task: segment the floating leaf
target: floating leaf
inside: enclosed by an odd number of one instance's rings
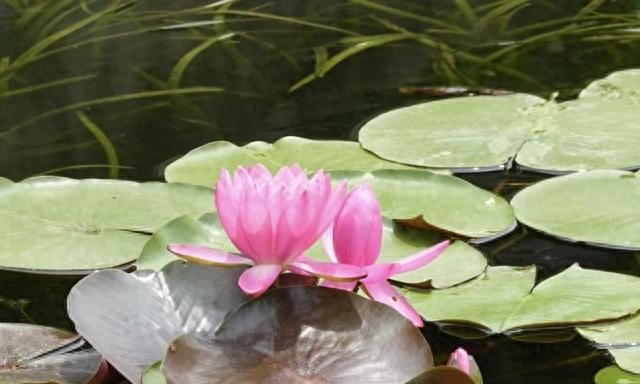
[[[429,167],[438,167],[449,168],[455,171],[488,171],[502,169],[504,164],[512,158],[534,127],[534,122],[525,118],[546,101],[535,96],[523,94],[516,94],[507,96],[480,96],[469,98],[457,98],[419,104],[390,111],[376,117],[365,124],[359,132],[359,141],[364,148],[383,158],[401,163]]]
[[[68,298],[68,312],[78,331],[119,371],[129,380],[135,383],[140,382],[144,369],[162,358],[168,344],[177,336],[186,333],[211,334],[228,314],[247,300],[236,284],[241,270],[200,266],[177,261],[169,264],[158,272],[144,270],[130,274],[117,270],[106,270],[97,272],[81,280],[71,291]]]
[[[166,384],[166,380],[161,370],[161,363],[157,362],[151,366],[146,369],[143,373],[142,380],[142,384]]]
[[[578,332],[583,336],[597,343],[598,348],[606,348],[613,357],[618,365],[625,370],[640,374],[640,314],[631,318],[607,324],[592,326],[586,326],[578,328]]]
[[[409,222],[413,225],[433,227],[446,232],[472,238],[496,237],[512,230],[515,226],[515,221],[511,207],[504,199],[455,176],[434,173],[424,170],[380,170],[367,173],[351,171],[331,172],[334,179],[346,178],[351,185],[367,183],[373,188],[379,201],[384,215],[394,219]]]
[[[225,141],[218,141],[207,144],[193,150],[181,158],[169,164],[165,170],[165,179],[169,182],[181,182],[198,185],[213,187],[218,178],[222,167],[233,171],[238,165],[254,165],[259,163],[263,164],[273,172],[282,166],[297,163],[303,168],[311,172],[321,169],[328,170],[352,170],[369,171],[379,169],[401,169],[410,167],[381,159],[362,149],[357,142],[345,141],[326,141],[312,140],[296,137],[283,137],[274,143],[254,142],[241,147]]]
[[[623,370],[616,366],[609,366],[601,370],[596,374],[594,379],[596,384],[640,384],[640,376]]]
[[[259,298],[246,304],[224,321],[213,339],[205,341],[192,335],[182,336],[173,342],[163,362],[163,370],[168,383],[286,383],[297,384],[322,382],[327,384],[358,383],[402,384],[432,366],[432,356],[428,345],[417,328],[389,306],[368,300],[351,293],[319,287],[297,287],[272,290]]]
[[[596,245],[616,248],[640,250],[640,175],[629,172],[610,170],[584,172],[545,180],[520,191],[511,202],[518,220],[534,229],[568,240],[585,242]]]
[[[60,329],[28,324],[14,324],[0,323],[0,384],[16,384],[42,382],[54,382],[60,384],[84,384],[96,374],[100,365],[102,358],[95,350],[85,350],[73,352],[83,345],[83,341],[76,335]]]
[[[111,180],[76,180],[58,177],[37,177],[17,183],[0,183],[0,231],[6,235],[0,246],[0,267],[47,271],[89,270],[116,266],[133,261],[139,254],[150,233],[177,216],[186,215],[198,217],[212,209],[212,190],[189,185],[157,183],[140,183]]]
[[[484,96],[443,100],[406,107],[387,112],[366,123],[360,131],[359,140],[364,148],[383,158],[405,164],[429,167],[445,167],[460,172],[477,172],[501,169],[510,159],[516,158],[517,163],[528,169],[546,173],[563,173],[575,171],[599,169],[634,169],[640,167],[640,132],[637,128],[637,106],[640,99],[640,70],[630,70],[615,73],[588,86],[576,100],[558,103],[552,100],[547,102],[534,96],[521,94],[506,96]]]
[[[574,265],[561,273],[545,280],[532,289],[535,278],[535,268],[489,267],[485,274],[465,284],[442,290],[425,292],[409,290],[405,295],[409,301],[426,320],[456,323],[468,323],[486,328],[488,332],[500,332],[513,333],[521,331],[525,328],[574,325],[584,323],[618,319],[634,313],[640,309],[640,296],[628,292],[640,292],[640,278],[616,273],[585,269]]]
[[[438,288],[446,288],[471,279],[484,272],[487,265],[487,259],[478,250],[462,241],[455,241],[434,261],[419,269],[394,276],[394,280],[404,284],[425,288],[431,287]],[[388,219],[384,219],[382,246],[379,263],[393,262],[409,256],[434,245],[443,240],[441,236],[419,229],[406,227],[398,224]],[[308,255],[318,260],[330,261],[320,241],[309,250]]]
[[[218,249],[229,251],[237,251],[226,235],[219,221],[217,214],[213,213],[208,213],[198,220],[196,220],[189,216],[182,216],[171,221],[159,229],[149,238],[136,262],[137,269],[148,269],[159,270],[167,264],[179,258],[167,250],[168,243],[185,243],[203,245]]]

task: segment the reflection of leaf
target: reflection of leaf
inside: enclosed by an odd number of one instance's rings
[[[151,364],[162,359],[166,347],[172,339],[183,333],[194,332],[201,334],[210,334],[229,313],[245,301],[246,297],[236,285],[240,270],[199,266],[177,261],[168,265],[158,272],[145,270],[130,274],[117,270],[108,270],[97,272],[80,281],[71,291],[68,298],[68,311],[78,330],[110,363],[128,379],[135,383],[140,381],[143,371]]]
[[[538,230],[564,239],[587,242],[596,245],[616,248],[640,250],[640,177],[636,174],[629,172],[610,170],[584,172],[548,179],[523,189],[510,201],[517,217],[522,223]]]
[[[163,362],[163,371],[169,383],[278,383],[305,384],[309,383],[354,384],[361,383],[402,384],[433,365],[430,348],[416,327],[390,307],[346,292],[319,287],[297,287],[272,290],[263,296],[246,304],[224,321],[213,339],[204,340],[191,335],[182,336],[173,342]]]
[[[44,270],[48,271],[85,270],[117,266],[134,260],[139,254],[150,233],[171,219],[185,214],[196,217],[213,209],[211,190],[195,186],[155,183],[140,183],[110,180],[76,180],[58,177],[36,177],[18,183],[0,182],[0,232],[8,234],[10,241],[0,242],[0,267]]]
[[[459,323],[471,323],[485,327],[491,332],[517,332],[524,328],[567,325],[610,320],[625,317],[640,310],[640,296],[628,292],[640,292],[640,278],[616,273],[585,269],[575,265],[560,273],[542,282],[533,288],[536,270],[532,267],[526,269],[510,267],[488,267],[486,274],[467,283],[447,289],[434,291],[408,291],[405,296],[424,318],[431,321],[443,321]]]
[[[25,324],[0,324],[0,384],[16,384],[38,382],[55,382],[61,384],[84,384],[96,373],[102,359],[100,355],[93,350],[84,350],[76,352],[69,352],[79,348],[83,343],[79,336],[62,330],[48,327]]]

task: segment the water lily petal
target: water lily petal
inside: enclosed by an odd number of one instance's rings
[[[329,258],[334,262],[338,262],[335,252],[333,244],[333,223],[324,233],[322,237],[322,244],[325,251]]]
[[[361,280],[362,283],[373,283],[373,284],[385,281],[391,277],[392,275],[396,274],[400,267],[397,263],[385,263],[383,264],[377,264],[364,267],[368,273],[367,277]]]
[[[238,282],[241,289],[248,295],[252,297],[260,296],[263,293],[275,282],[282,270],[282,266],[274,264],[260,264],[245,270],[241,275]]]
[[[319,285],[324,287],[342,290],[347,291],[354,291],[357,285],[357,281],[347,282],[342,282],[327,280],[323,280]]]
[[[171,252],[190,262],[202,265],[228,266],[239,265],[253,265],[253,261],[243,256],[207,247],[190,244],[171,244],[166,248]]]
[[[429,263],[434,260],[449,246],[450,242],[451,241],[447,240],[439,243],[429,248],[419,252],[411,256],[405,258],[396,262],[399,266],[399,269],[394,273],[402,273],[414,270],[419,268]]]
[[[457,348],[450,356],[447,365],[452,366],[458,368],[464,372],[468,375],[470,374],[470,356],[467,351],[462,348]]]
[[[296,268],[321,278],[335,281],[344,282],[354,281],[367,276],[367,270],[361,267],[348,264],[332,263],[318,262],[310,259],[298,260],[290,264],[290,267]]]
[[[337,258],[340,262],[363,266],[374,264],[378,258],[381,250],[383,225],[382,221],[381,210],[374,193],[368,185],[362,184],[351,191],[335,221],[333,234],[334,248]]]
[[[416,311],[400,293],[386,281],[375,284],[363,284],[362,286],[366,294],[376,301],[389,305],[412,322],[417,327],[422,327],[424,323],[421,317]]]

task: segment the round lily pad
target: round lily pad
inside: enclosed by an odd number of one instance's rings
[[[596,374],[594,379],[596,384],[640,384],[640,375],[631,373],[621,369],[616,366],[609,366],[601,370]]]
[[[0,245],[0,267],[25,270],[37,272],[90,270],[116,266],[131,262],[136,258],[151,233],[173,218],[184,215],[198,217],[213,209],[213,192],[209,189],[190,185],[157,183],[140,183],[124,181],[90,179],[86,180],[77,180],[58,177],[37,177],[17,183],[0,183],[0,229],[4,240]]]
[[[545,280],[532,289],[535,278],[535,268],[489,267],[485,274],[467,283],[451,288],[434,291],[409,290],[405,295],[409,301],[426,320],[471,324],[484,328],[488,333],[497,332],[516,333],[530,328],[534,328],[577,325],[582,323],[610,321],[628,316],[640,310],[640,296],[628,293],[640,291],[640,278],[621,274],[580,268],[576,264],[561,273]]]
[[[579,94],[580,99],[591,98],[608,98],[612,99],[631,98],[640,99],[640,69],[629,69],[615,72],[603,78],[592,82]]]
[[[332,140],[328,141],[312,140],[296,137],[284,137],[272,144],[261,142],[253,142],[241,147],[226,141],[218,141],[207,144],[195,149],[168,165],[165,171],[165,179],[169,182],[179,182],[214,187],[222,168],[233,170],[238,166],[254,165],[260,163],[264,165],[273,172],[283,166],[296,163],[311,173],[320,169],[329,170],[352,170],[369,171],[379,169],[401,169],[410,167],[381,159],[366,151],[356,142]]]
[[[640,250],[640,175],[629,172],[610,170],[584,172],[548,179],[520,191],[511,202],[518,220],[524,224],[545,233],[564,239],[589,243],[595,245],[623,249]]]
[[[517,94],[506,96],[482,96],[450,99],[419,104],[390,111],[376,117],[365,124],[359,132],[359,141],[364,148],[383,158],[401,163],[429,167],[451,168],[454,172],[467,171],[490,171],[500,169],[512,158],[525,140],[534,126],[535,119],[527,119],[534,109],[546,101],[538,97],[525,94]]]
[[[331,173],[334,179],[347,179],[350,185],[368,183],[373,189],[379,201],[384,215],[411,225],[433,228],[463,237],[476,238],[494,237],[510,232],[515,226],[515,219],[510,205],[502,198],[455,176],[439,174],[424,170],[380,170],[368,173],[348,171]]]

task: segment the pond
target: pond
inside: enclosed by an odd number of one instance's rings
[[[586,85],[615,71],[640,67],[640,0],[570,0],[559,2],[532,0],[381,1],[377,0],[261,1],[238,0],[161,2],[146,0],[4,0],[0,6],[0,176],[15,181],[42,174],[76,178],[111,178],[140,181],[164,181],[164,167],[194,148],[221,139],[241,146],[254,141],[274,142],[288,135],[317,140],[357,140],[360,127],[381,113],[427,101],[521,93],[562,101],[575,99]],[[517,383],[590,383],[599,370],[612,364],[611,356],[567,327],[510,338],[501,334],[487,336],[470,327],[428,321],[423,331],[439,364],[445,364],[449,353],[460,345],[476,358],[486,384]],[[476,245],[491,266],[537,266],[537,283],[558,274],[577,262],[584,268],[640,276],[640,253],[632,250],[606,248],[561,240],[521,224],[507,235]],[[0,322],[28,323],[74,329],[66,310],[67,295],[83,274],[31,273],[9,266],[0,271]],[[474,185],[510,200],[524,188],[552,177],[513,165],[510,169],[455,174]],[[1,229],[5,244],[26,241],[11,231],[14,222],[10,218]],[[129,215],[139,215],[149,202],[126,208]],[[68,208],[85,198],[79,192]],[[34,252],[48,253],[48,248],[32,246]],[[407,133],[397,128],[398,138]]]

